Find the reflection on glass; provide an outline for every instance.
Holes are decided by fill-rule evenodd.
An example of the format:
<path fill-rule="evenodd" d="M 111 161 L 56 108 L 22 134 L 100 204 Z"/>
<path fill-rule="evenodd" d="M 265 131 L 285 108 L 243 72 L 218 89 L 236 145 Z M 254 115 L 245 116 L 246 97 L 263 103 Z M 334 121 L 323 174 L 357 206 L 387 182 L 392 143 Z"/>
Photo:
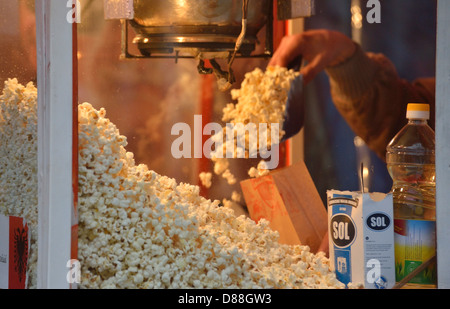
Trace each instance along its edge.
<path fill-rule="evenodd" d="M 13 221 L 18 219 L 21 223 L 5 233 L 2 228 L 1 250 L 5 248 L 5 240 L 10 249 L 8 263 L 9 271 L 5 286 L 5 278 L 1 278 L 0 288 L 33 288 L 37 286 L 37 217 L 38 197 L 37 164 L 37 90 L 35 86 L 36 78 L 36 51 L 34 1 L 28 0 L 9 0 L 0 2 L 0 83 L 1 87 L 0 106 L 0 216 L 8 219 L 10 228 Z M 28 240 L 24 221 L 30 233 Z M 11 276 L 11 269 L 15 270 L 16 276 Z"/>

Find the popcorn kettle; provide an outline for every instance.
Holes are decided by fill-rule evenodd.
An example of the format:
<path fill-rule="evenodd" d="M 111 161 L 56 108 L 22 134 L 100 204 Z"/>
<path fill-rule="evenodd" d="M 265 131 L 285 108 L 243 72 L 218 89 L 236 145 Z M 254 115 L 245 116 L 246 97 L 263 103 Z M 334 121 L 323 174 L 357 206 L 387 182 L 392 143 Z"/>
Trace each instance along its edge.
<path fill-rule="evenodd" d="M 120 19 L 122 26 L 122 43 L 121 58 L 172 58 L 176 61 L 180 58 L 194 58 L 199 60 L 198 73 L 207 74 L 213 73 L 231 83 L 235 80 L 230 67 L 235 57 L 271 57 L 273 50 L 273 17 L 276 3 L 277 20 L 284 20 L 310 16 L 314 14 L 314 0 L 104 0 L 105 19 Z M 132 42 L 138 48 L 139 53 L 131 54 L 128 47 L 128 28 L 129 24 L 134 30 L 135 36 Z M 222 70 L 215 59 L 226 59 L 228 66 L 226 70 Z M 261 41 L 257 36 L 260 30 L 265 27 L 265 38 Z M 261 42 L 265 43 L 263 49 L 255 53 L 255 47 Z M 203 63 L 207 58 L 211 64 L 212 68 L 206 68 Z"/>

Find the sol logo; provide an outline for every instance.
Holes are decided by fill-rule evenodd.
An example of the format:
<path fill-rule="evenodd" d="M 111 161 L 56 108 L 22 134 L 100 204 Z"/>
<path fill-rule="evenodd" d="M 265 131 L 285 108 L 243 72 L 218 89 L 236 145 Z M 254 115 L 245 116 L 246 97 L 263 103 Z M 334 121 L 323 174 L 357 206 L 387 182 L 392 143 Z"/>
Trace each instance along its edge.
<path fill-rule="evenodd" d="M 344 214 L 336 214 L 331 218 L 330 227 L 332 239 L 333 242 L 337 247 L 342 248 L 350 246 L 353 242 L 355 240 L 356 232 L 355 224 L 352 219 L 348 215 Z"/>
<path fill-rule="evenodd" d="M 366 225 L 371 229 L 375 231 L 382 231 L 386 229 L 390 226 L 391 222 L 389 216 L 383 213 L 372 213 L 366 220 Z"/>

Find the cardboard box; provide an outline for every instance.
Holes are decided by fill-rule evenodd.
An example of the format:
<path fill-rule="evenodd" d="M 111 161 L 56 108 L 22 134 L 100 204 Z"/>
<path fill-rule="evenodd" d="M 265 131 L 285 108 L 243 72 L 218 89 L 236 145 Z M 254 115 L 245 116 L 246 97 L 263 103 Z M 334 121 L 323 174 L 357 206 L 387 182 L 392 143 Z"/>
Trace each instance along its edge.
<path fill-rule="evenodd" d="M 274 171 L 268 175 L 256 178 L 245 180 L 240 183 L 250 216 L 256 222 L 263 218 L 269 221 L 272 229 L 279 232 L 281 243 L 294 245 L 295 244 L 308 245 L 312 252 L 317 252 L 323 238 L 327 231 L 327 217 L 326 208 L 320 197 L 304 162 L 300 161 L 294 165 Z"/>
<path fill-rule="evenodd" d="M 392 288 L 395 284 L 395 262 L 394 249 L 393 206 L 392 194 L 374 193 L 366 193 L 330 190 L 327 194 L 329 234 L 329 248 L 330 262 L 338 280 L 347 285 L 351 284 L 355 286 L 362 284 L 368 289 L 379 289 Z"/>

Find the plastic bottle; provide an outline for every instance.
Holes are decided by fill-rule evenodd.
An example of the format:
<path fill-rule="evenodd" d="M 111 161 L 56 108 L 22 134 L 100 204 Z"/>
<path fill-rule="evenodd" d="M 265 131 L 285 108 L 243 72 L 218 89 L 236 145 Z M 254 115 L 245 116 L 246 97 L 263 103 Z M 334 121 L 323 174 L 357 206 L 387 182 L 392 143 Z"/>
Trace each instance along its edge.
<path fill-rule="evenodd" d="M 425 262 L 436 254 L 435 177 L 435 133 L 429 126 L 427 122 L 430 114 L 429 104 L 412 104 L 408 104 L 406 116 L 408 120 L 407 125 L 400 130 L 387 147 L 386 160 L 388 169 L 393 181 L 394 219 L 394 229 L 396 282 L 398 282 L 420 265 Z M 404 287 L 423 288 L 435 288 L 437 280 L 436 263 L 432 263 L 407 283 Z"/>

